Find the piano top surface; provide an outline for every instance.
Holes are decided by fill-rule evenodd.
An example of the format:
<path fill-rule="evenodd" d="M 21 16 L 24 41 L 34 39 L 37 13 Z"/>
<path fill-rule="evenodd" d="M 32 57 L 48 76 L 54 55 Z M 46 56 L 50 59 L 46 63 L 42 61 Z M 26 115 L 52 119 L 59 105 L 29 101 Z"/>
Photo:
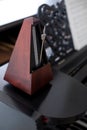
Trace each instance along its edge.
<path fill-rule="evenodd" d="M 0 101 L 0 128 L 4 129 L 5 130 L 5 129 L 14 130 L 24 130 L 22 129 L 30 130 L 28 129 L 32 130 L 36 130 L 36 125 L 33 119 L 32 119 L 26 115 L 14 109 L 13 109 Z M 9 116 L 9 121 L 8 119 Z"/>
<path fill-rule="evenodd" d="M 11 106 L 23 112 L 32 117 L 33 117 L 34 113 L 39 113 L 39 115 L 43 115 L 54 119 L 57 119 L 69 121 L 70 118 L 70 121 L 74 119 L 82 114 L 87 111 L 87 88 L 81 84 L 76 80 L 59 71 L 56 70 L 56 74 L 54 75 L 54 79 L 43 89 L 38 92 L 34 95 L 31 96 L 26 94 L 20 90 L 17 89 L 7 82 L 3 80 L 6 69 L 8 64 L 6 64 L 1 67 L 0 68 L 0 94 L 1 100 L 10 106 Z M 19 106 L 23 105 L 22 106 L 22 107 Z M 15 101 L 15 105 L 14 103 Z"/>

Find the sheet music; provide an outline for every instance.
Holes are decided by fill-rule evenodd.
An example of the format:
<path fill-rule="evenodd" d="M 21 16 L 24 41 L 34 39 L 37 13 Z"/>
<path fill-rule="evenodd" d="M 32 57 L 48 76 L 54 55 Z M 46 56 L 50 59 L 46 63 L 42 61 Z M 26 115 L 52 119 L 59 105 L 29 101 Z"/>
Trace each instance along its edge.
<path fill-rule="evenodd" d="M 72 35 L 74 43 L 74 45 L 76 49 L 80 49 L 81 48 L 87 44 L 87 0 L 65 0 L 66 4 L 67 11 L 70 24 Z"/>

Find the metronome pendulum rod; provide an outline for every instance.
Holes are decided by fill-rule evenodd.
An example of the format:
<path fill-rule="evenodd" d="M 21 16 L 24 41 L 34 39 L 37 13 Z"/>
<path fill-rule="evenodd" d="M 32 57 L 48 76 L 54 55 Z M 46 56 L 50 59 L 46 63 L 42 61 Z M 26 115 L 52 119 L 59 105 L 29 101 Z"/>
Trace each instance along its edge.
<path fill-rule="evenodd" d="M 45 40 L 46 36 L 45 29 L 46 31 L 46 26 L 44 26 L 43 33 L 44 34 L 41 34 L 42 43 L 40 55 L 40 62 L 41 64 L 42 57 L 43 47 Z"/>
<path fill-rule="evenodd" d="M 33 42 L 34 50 L 35 62 L 36 67 L 39 63 L 38 56 L 38 54 L 37 44 L 36 35 L 36 31 L 35 26 L 32 27 L 33 37 Z"/>

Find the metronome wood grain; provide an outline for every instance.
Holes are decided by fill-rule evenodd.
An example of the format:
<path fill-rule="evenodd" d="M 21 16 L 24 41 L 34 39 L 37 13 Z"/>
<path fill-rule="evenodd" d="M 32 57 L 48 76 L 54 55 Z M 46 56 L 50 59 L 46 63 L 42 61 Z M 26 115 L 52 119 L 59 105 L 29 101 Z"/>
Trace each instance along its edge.
<path fill-rule="evenodd" d="M 32 40 L 32 27 L 35 23 L 35 25 L 39 23 L 39 20 L 33 17 L 31 17 L 29 18 L 24 19 L 22 26 L 17 39 L 15 46 L 13 51 L 8 65 L 7 70 L 5 74 L 4 79 L 16 87 L 27 93 L 31 95 L 33 94 L 40 89 L 40 88 L 45 87 L 46 84 L 50 82 L 49 81 L 53 79 L 53 75 L 52 70 L 50 64 L 51 63 L 46 63 L 46 60 L 43 65 L 41 65 L 34 70 L 31 70 L 32 67 L 30 66 L 32 65 L 31 62 L 35 59 L 31 59 L 31 56 L 33 52 L 31 51 L 31 47 L 33 43 Z M 44 59 L 43 60 L 44 62 Z"/>

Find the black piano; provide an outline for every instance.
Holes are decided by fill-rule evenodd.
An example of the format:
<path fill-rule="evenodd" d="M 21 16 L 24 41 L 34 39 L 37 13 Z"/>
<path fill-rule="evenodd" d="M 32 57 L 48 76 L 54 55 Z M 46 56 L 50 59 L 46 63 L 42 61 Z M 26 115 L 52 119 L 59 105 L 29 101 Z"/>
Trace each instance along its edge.
<path fill-rule="evenodd" d="M 26 94 L 26 93 L 19 89 L 14 87 L 13 85 L 3 79 L 12 53 L 19 33 L 24 19 L 22 19 L 11 23 L 0 27 L 0 128 L 5 130 L 7 129 L 12 130 L 28 130 L 26 129 L 33 130 L 86 130 L 87 128 L 87 46 L 85 46 L 78 51 L 74 49 L 73 42 L 72 44 L 72 39 L 70 39 L 70 44 L 68 44 L 67 49 L 68 55 L 67 53 L 65 57 L 65 46 L 61 45 L 62 50 L 58 56 L 52 55 L 53 57 L 49 59 L 48 55 L 47 54 L 48 59 L 52 66 L 53 74 L 53 80 L 48 83 L 45 87 L 37 92 L 33 95 Z M 48 43 L 46 46 L 46 53 L 49 50 Z M 61 58 L 59 61 L 59 56 L 61 56 Z"/>

